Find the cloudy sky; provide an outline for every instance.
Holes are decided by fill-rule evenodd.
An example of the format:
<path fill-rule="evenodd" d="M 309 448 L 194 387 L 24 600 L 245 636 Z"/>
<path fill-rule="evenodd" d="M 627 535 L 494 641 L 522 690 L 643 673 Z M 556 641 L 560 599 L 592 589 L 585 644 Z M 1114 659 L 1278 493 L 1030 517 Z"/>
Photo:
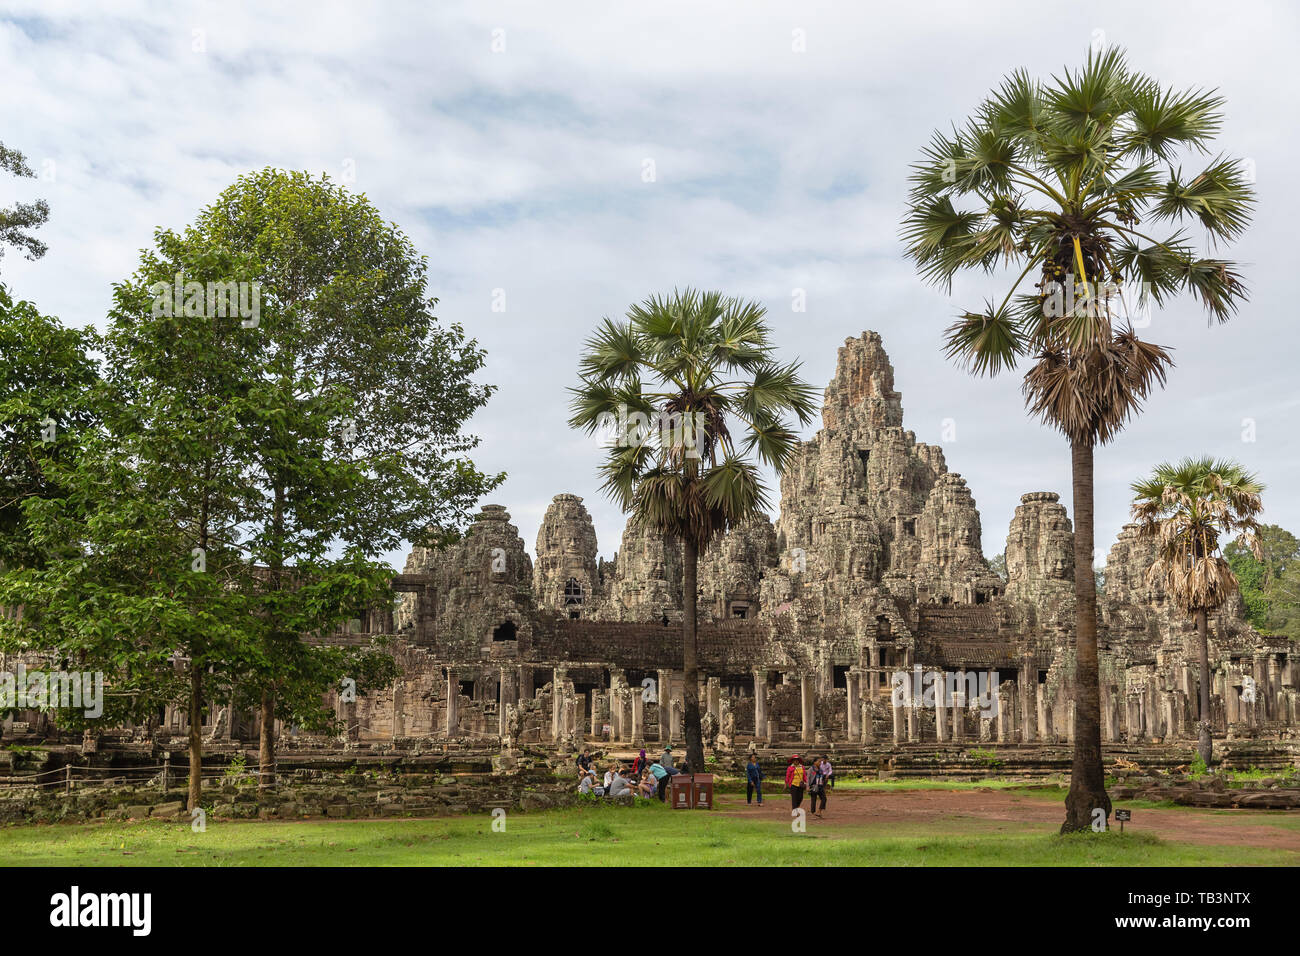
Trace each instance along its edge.
<path fill-rule="evenodd" d="M 1041 76 L 1081 62 L 1094 42 L 1126 46 L 1133 65 L 1174 86 L 1217 87 L 1228 103 L 1219 149 L 1253 161 L 1260 204 L 1254 227 L 1231 253 L 1245 264 L 1253 299 L 1230 325 L 1210 328 L 1194 302 L 1179 300 L 1154 317 L 1147 337 L 1176 349 L 1170 385 L 1097 461 L 1097 543 L 1105 550 L 1127 516 L 1128 483 L 1161 459 L 1199 453 L 1238 457 L 1267 481 L 1266 519 L 1300 532 L 1296 316 L 1284 297 L 1295 239 L 1271 246 L 1297 218 L 1297 14 L 1285 3 L 720 3 L 322 3 L 105 4 L 0 1 L 0 140 L 25 152 L 40 181 L 0 180 L 0 204 L 43 195 L 51 204 L 47 255 L 34 264 L 9 251 L 0 272 L 13 291 L 73 325 L 103 324 L 113 283 L 129 275 L 157 226 L 181 228 L 241 173 L 268 165 L 330 173 L 363 192 L 427 254 L 440 316 L 460 322 L 489 352 L 486 378 L 500 389 L 470 426 L 482 439 L 479 464 L 511 475 L 492 500 L 506 504 L 531 551 L 545 505 L 560 491 L 584 495 L 606 557 L 616 549 L 624 519 L 597 491 L 597 447 L 564 426 L 580 343 L 603 315 L 618 316 L 649 293 L 685 286 L 715 288 L 764 302 L 784 357 L 803 359 L 806 380 L 824 387 L 843 339 L 876 329 L 893 359 L 909 429 L 944 448 L 950 468 L 965 475 L 982 511 L 986 554 L 1001 552 L 1012 511 L 1025 490 L 1058 490 L 1069 504 L 1069 455 L 1063 440 L 1025 416 L 1017 376 L 977 381 L 941 358 L 941 332 L 959 309 L 978 307 L 995 286 L 981 277 L 958 282 L 951 295 L 918 281 L 897 240 L 907 169 L 934 128 L 961 121 L 1004 73 L 1022 66 Z M 806 312 L 792 310 L 796 290 L 805 290 Z"/>

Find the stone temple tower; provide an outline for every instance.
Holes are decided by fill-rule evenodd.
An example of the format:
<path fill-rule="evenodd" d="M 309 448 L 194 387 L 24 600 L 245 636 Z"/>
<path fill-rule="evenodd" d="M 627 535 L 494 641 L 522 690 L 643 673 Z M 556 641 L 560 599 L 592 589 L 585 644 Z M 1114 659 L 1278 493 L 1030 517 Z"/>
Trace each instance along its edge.
<path fill-rule="evenodd" d="M 536 560 L 533 571 L 533 586 L 538 606 L 562 613 L 571 618 L 589 618 L 604 596 L 597 558 L 597 540 L 592 520 L 580 497 L 572 494 L 558 494 L 547 509 L 539 529 L 536 545 Z"/>

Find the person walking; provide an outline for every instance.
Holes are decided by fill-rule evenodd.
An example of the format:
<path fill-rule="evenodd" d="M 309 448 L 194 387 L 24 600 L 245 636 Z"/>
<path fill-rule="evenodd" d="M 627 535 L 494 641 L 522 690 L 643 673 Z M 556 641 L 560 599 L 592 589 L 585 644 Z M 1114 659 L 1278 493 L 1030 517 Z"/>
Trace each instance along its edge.
<path fill-rule="evenodd" d="M 806 778 L 806 770 L 798 754 L 793 754 L 786 772 L 786 785 L 791 797 L 792 810 L 799 809 L 804 797 Z"/>
<path fill-rule="evenodd" d="M 753 797 L 757 794 L 757 802 L 760 807 L 764 801 L 761 787 L 762 775 L 760 766 L 755 755 L 751 753 L 746 767 L 747 785 L 746 784 L 747 805 L 753 802 Z"/>
<path fill-rule="evenodd" d="M 808 795 L 810 803 L 809 812 L 815 816 L 820 816 L 826 805 L 825 788 L 825 776 L 820 759 L 814 758 L 809 765 L 808 774 Z M 820 797 L 820 812 L 817 804 Z"/>

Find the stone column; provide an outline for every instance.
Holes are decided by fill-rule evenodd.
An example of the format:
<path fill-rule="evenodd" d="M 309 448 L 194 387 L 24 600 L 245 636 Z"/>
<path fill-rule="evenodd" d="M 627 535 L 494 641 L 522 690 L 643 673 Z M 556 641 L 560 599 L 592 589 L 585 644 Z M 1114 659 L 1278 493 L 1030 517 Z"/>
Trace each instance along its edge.
<path fill-rule="evenodd" d="M 1072 698 L 1068 700 L 1067 709 L 1067 727 L 1068 739 L 1072 744 L 1075 740 L 1076 728 L 1076 719 L 1077 705 L 1075 700 Z"/>
<path fill-rule="evenodd" d="M 892 704 L 893 728 L 893 741 L 895 745 L 901 744 L 903 735 L 903 706 L 898 703 Z"/>
<path fill-rule="evenodd" d="M 1270 654 L 1267 658 L 1267 711 L 1270 719 L 1280 719 L 1282 715 L 1279 707 L 1281 687 L 1280 669 L 1276 655 Z"/>
<path fill-rule="evenodd" d="M 622 729 L 620 725 L 620 717 L 618 699 L 618 692 L 620 683 L 618 670 L 611 669 L 608 694 L 608 702 L 610 734 L 609 741 L 622 740 Z"/>
<path fill-rule="evenodd" d="M 639 748 L 644 746 L 644 701 L 642 688 L 631 688 L 631 736 L 633 745 Z"/>
<path fill-rule="evenodd" d="M 800 676 L 801 695 L 802 739 L 809 743 L 813 742 L 815 731 L 815 689 L 813 676 L 805 674 Z"/>
<path fill-rule="evenodd" d="M 1036 693 L 1037 676 L 1032 657 L 1025 656 L 1020 679 L 1022 703 L 1021 707 L 1022 725 L 1021 734 L 1022 742 L 1029 743 L 1035 740 L 1035 725 L 1037 712 Z"/>
<path fill-rule="evenodd" d="M 948 709 L 949 703 L 947 693 L 946 681 L 941 674 L 939 679 L 933 684 L 936 737 L 937 742 L 944 743 L 949 737 L 948 728 L 949 718 Z"/>
<path fill-rule="evenodd" d="M 869 646 L 869 665 L 870 669 L 869 686 L 869 694 L 873 701 L 878 698 L 881 686 L 879 669 L 880 665 L 880 648 L 874 641 Z"/>
<path fill-rule="evenodd" d="M 393 693 L 393 714 L 392 733 L 394 740 L 405 735 L 405 724 L 403 710 L 404 703 L 403 682 L 399 680 L 394 682 Z"/>
<path fill-rule="evenodd" d="M 512 666 L 501 666 L 499 670 L 498 735 L 504 737 L 507 731 L 506 720 L 506 714 L 507 706 L 513 705 L 517 706 L 518 697 L 517 680 L 517 668 Z"/>
<path fill-rule="evenodd" d="M 952 695 L 952 721 L 953 725 L 952 738 L 955 743 L 965 741 L 965 727 L 966 693 L 965 684 L 959 684 Z"/>
<path fill-rule="evenodd" d="M 919 712 L 921 707 L 922 701 L 917 700 L 914 695 L 909 699 L 906 709 L 907 734 L 908 742 L 911 743 L 919 742 L 920 738 L 919 721 Z"/>
<path fill-rule="evenodd" d="M 555 742 L 559 742 L 563 734 L 564 706 L 564 699 L 565 695 L 564 686 L 567 675 L 566 668 L 554 668 L 552 684 L 552 724 L 551 739 Z"/>
<path fill-rule="evenodd" d="M 706 687 L 707 710 L 715 719 L 720 729 L 721 713 L 721 698 L 720 679 L 716 677 L 708 677 Z"/>
<path fill-rule="evenodd" d="M 1142 737 L 1142 727 L 1140 709 L 1140 699 L 1137 695 L 1131 694 L 1127 696 L 1127 706 L 1126 721 L 1129 744 L 1136 741 Z"/>
<path fill-rule="evenodd" d="M 1268 682 L 1266 665 L 1264 657 L 1258 655 L 1253 658 L 1253 675 L 1255 680 L 1256 698 L 1252 708 L 1253 718 L 1252 725 L 1257 726 L 1268 719 Z"/>
<path fill-rule="evenodd" d="M 873 720 L 872 720 L 874 704 L 864 699 L 860 703 L 861 741 L 864 744 L 872 742 L 874 738 Z M 869 679 L 864 676 L 864 680 Z"/>
<path fill-rule="evenodd" d="M 532 667 L 521 665 L 518 667 L 519 681 L 519 700 L 521 703 L 528 700 L 532 700 L 535 696 L 534 673 Z"/>
<path fill-rule="evenodd" d="M 668 744 L 670 727 L 669 721 L 670 715 L 670 699 L 669 694 L 668 671 L 660 669 L 657 673 L 656 684 L 656 702 L 659 721 L 659 743 Z"/>
<path fill-rule="evenodd" d="M 757 740 L 770 739 L 768 731 L 767 696 L 767 671 L 762 669 L 755 669 L 753 673 L 754 685 L 754 702 L 755 724 L 754 736 Z"/>
<path fill-rule="evenodd" d="M 859 739 L 861 722 L 860 705 L 859 683 L 861 676 L 861 669 L 857 666 L 850 668 L 847 678 L 847 734 L 850 741 L 855 741 Z"/>
<path fill-rule="evenodd" d="M 1001 692 L 1000 687 L 996 704 L 996 738 L 998 743 L 1006 743 L 1008 739 L 1008 727 L 1013 728 L 1014 722 L 1010 715 L 1011 703 L 1007 695 Z"/>
<path fill-rule="evenodd" d="M 1049 715 L 1047 711 L 1046 696 L 1046 689 L 1045 685 L 1037 689 L 1036 695 L 1036 712 L 1038 728 L 1038 738 L 1046 743 L 1051 741 L 1049 722 Z"/>
<path fill-rule="evenodd" d="M 590 736 L 595 739 L 602 739 L 601 728 L 599 721 L 599 716 L 601 695 L 597 690 L 593 689 L 590 693 L 591 704 L 590 725 Z"/>
<path fill-rule="evenodd" d="M 456 669 L 448 667 L 446 674 L 446 700 L 444 728 L 445 736 L 449 739 L 453 739 L 457 736 L 458 726 L 458 708 L 459 686 Z"/>

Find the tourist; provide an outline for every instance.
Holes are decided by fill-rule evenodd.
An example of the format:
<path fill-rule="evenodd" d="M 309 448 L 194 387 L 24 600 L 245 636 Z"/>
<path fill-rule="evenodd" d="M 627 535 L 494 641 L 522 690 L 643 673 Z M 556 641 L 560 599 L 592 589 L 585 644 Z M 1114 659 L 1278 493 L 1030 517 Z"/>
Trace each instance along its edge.
<path fill-rule="evenodd" d="M 821 759 L 821 767 L 824 775 L 826 788 L 833 789 L 834 781 L 833 768 L 827 756 L 823 755 Z"/>
<path fill-rule="evenodd" d="M 792 810 L 800 809 L 805 790 L 806 772 L 799 755 L 794 753 L 786 772 L 786 785 L 791 796 L 791 802 Z"/>
<path fill-rule="evenodd" d="M 648 799 L 654 796 L 657 788 L 657 782 L 654 776 L 647 767 L 638 786 L 637 794 L 640 796 Z"/>
<path fill-rule="evenodd" d="M 671 774 L 675 774 L 679 772 L 673 765 L 672 746 L 666 746 L 659 762 L 661 766 Z"/>
<path fill-rule="evenodd" d="M 576 761 L 577 766 L 581 774 L 590 773 L 592 764 L 588 749 L 584 747 L 581 753 L 578 757 Z"/>
<path fill-rule="evenodd" d="M 623 776 L 620 771 L 615 770 L 612 775 L 610 782 L 607 788 L 607 795 L 612 798 L 621 796 L 632 791 L 631 785 L 627 778 Z"/>
<path fill-rule="evenodd" d="M 651 763 L 650 771 L 657 782 L 657 796 L 660 801 L 664 802 L 666 798 L 666 789 L 671 778 L 671 773 L 659 762 Z"/>
<path fill-rule="evenodd" d="M 587 795 L 594 794 L 599 796 L 604 794 L 604 788 L 596 787 L 594 774 L 588 773 L 584 773 L 581 777 L 578 788 L 578 792 L 583 795 Z"/>
<path fill-rule="evenodd" d="M 746 771 L 747 785 L 746 783 L 747 805 L 752 803 L 755 793 L 757 796 L 757 802 L 760 807 L 763 801 L 763 797 L 761 788 L 762 774 L 756 755 L 752 753 L 749 756 Z"/>
<path fill-rule="evenodd" d="M 607 792 L 611 788 L 613 778 L 617 773 L 617 766 L 615 764 L 605 772 L 603 780 L 604 786 Z"/>
<path fill-rule="evenodd" d="M 632 773 L 638 776 L 644 772 L 648 767 L 648 763 L 646 751 L 643 747 L 639 752 L 638 756 L 635 761 L 632 768 Z"/>
<path fill-rule="evenodd" d="M 821 810 L 825 809 L 826 804 L 825 787 L 825 777 L 820 759 L 814 758 L 809 766 L 807 774 L 807 791 L 810 802 L 810 812 L 815 816 L 821 815 L 818 809 L 818 798 L 821 802 Z"/>

